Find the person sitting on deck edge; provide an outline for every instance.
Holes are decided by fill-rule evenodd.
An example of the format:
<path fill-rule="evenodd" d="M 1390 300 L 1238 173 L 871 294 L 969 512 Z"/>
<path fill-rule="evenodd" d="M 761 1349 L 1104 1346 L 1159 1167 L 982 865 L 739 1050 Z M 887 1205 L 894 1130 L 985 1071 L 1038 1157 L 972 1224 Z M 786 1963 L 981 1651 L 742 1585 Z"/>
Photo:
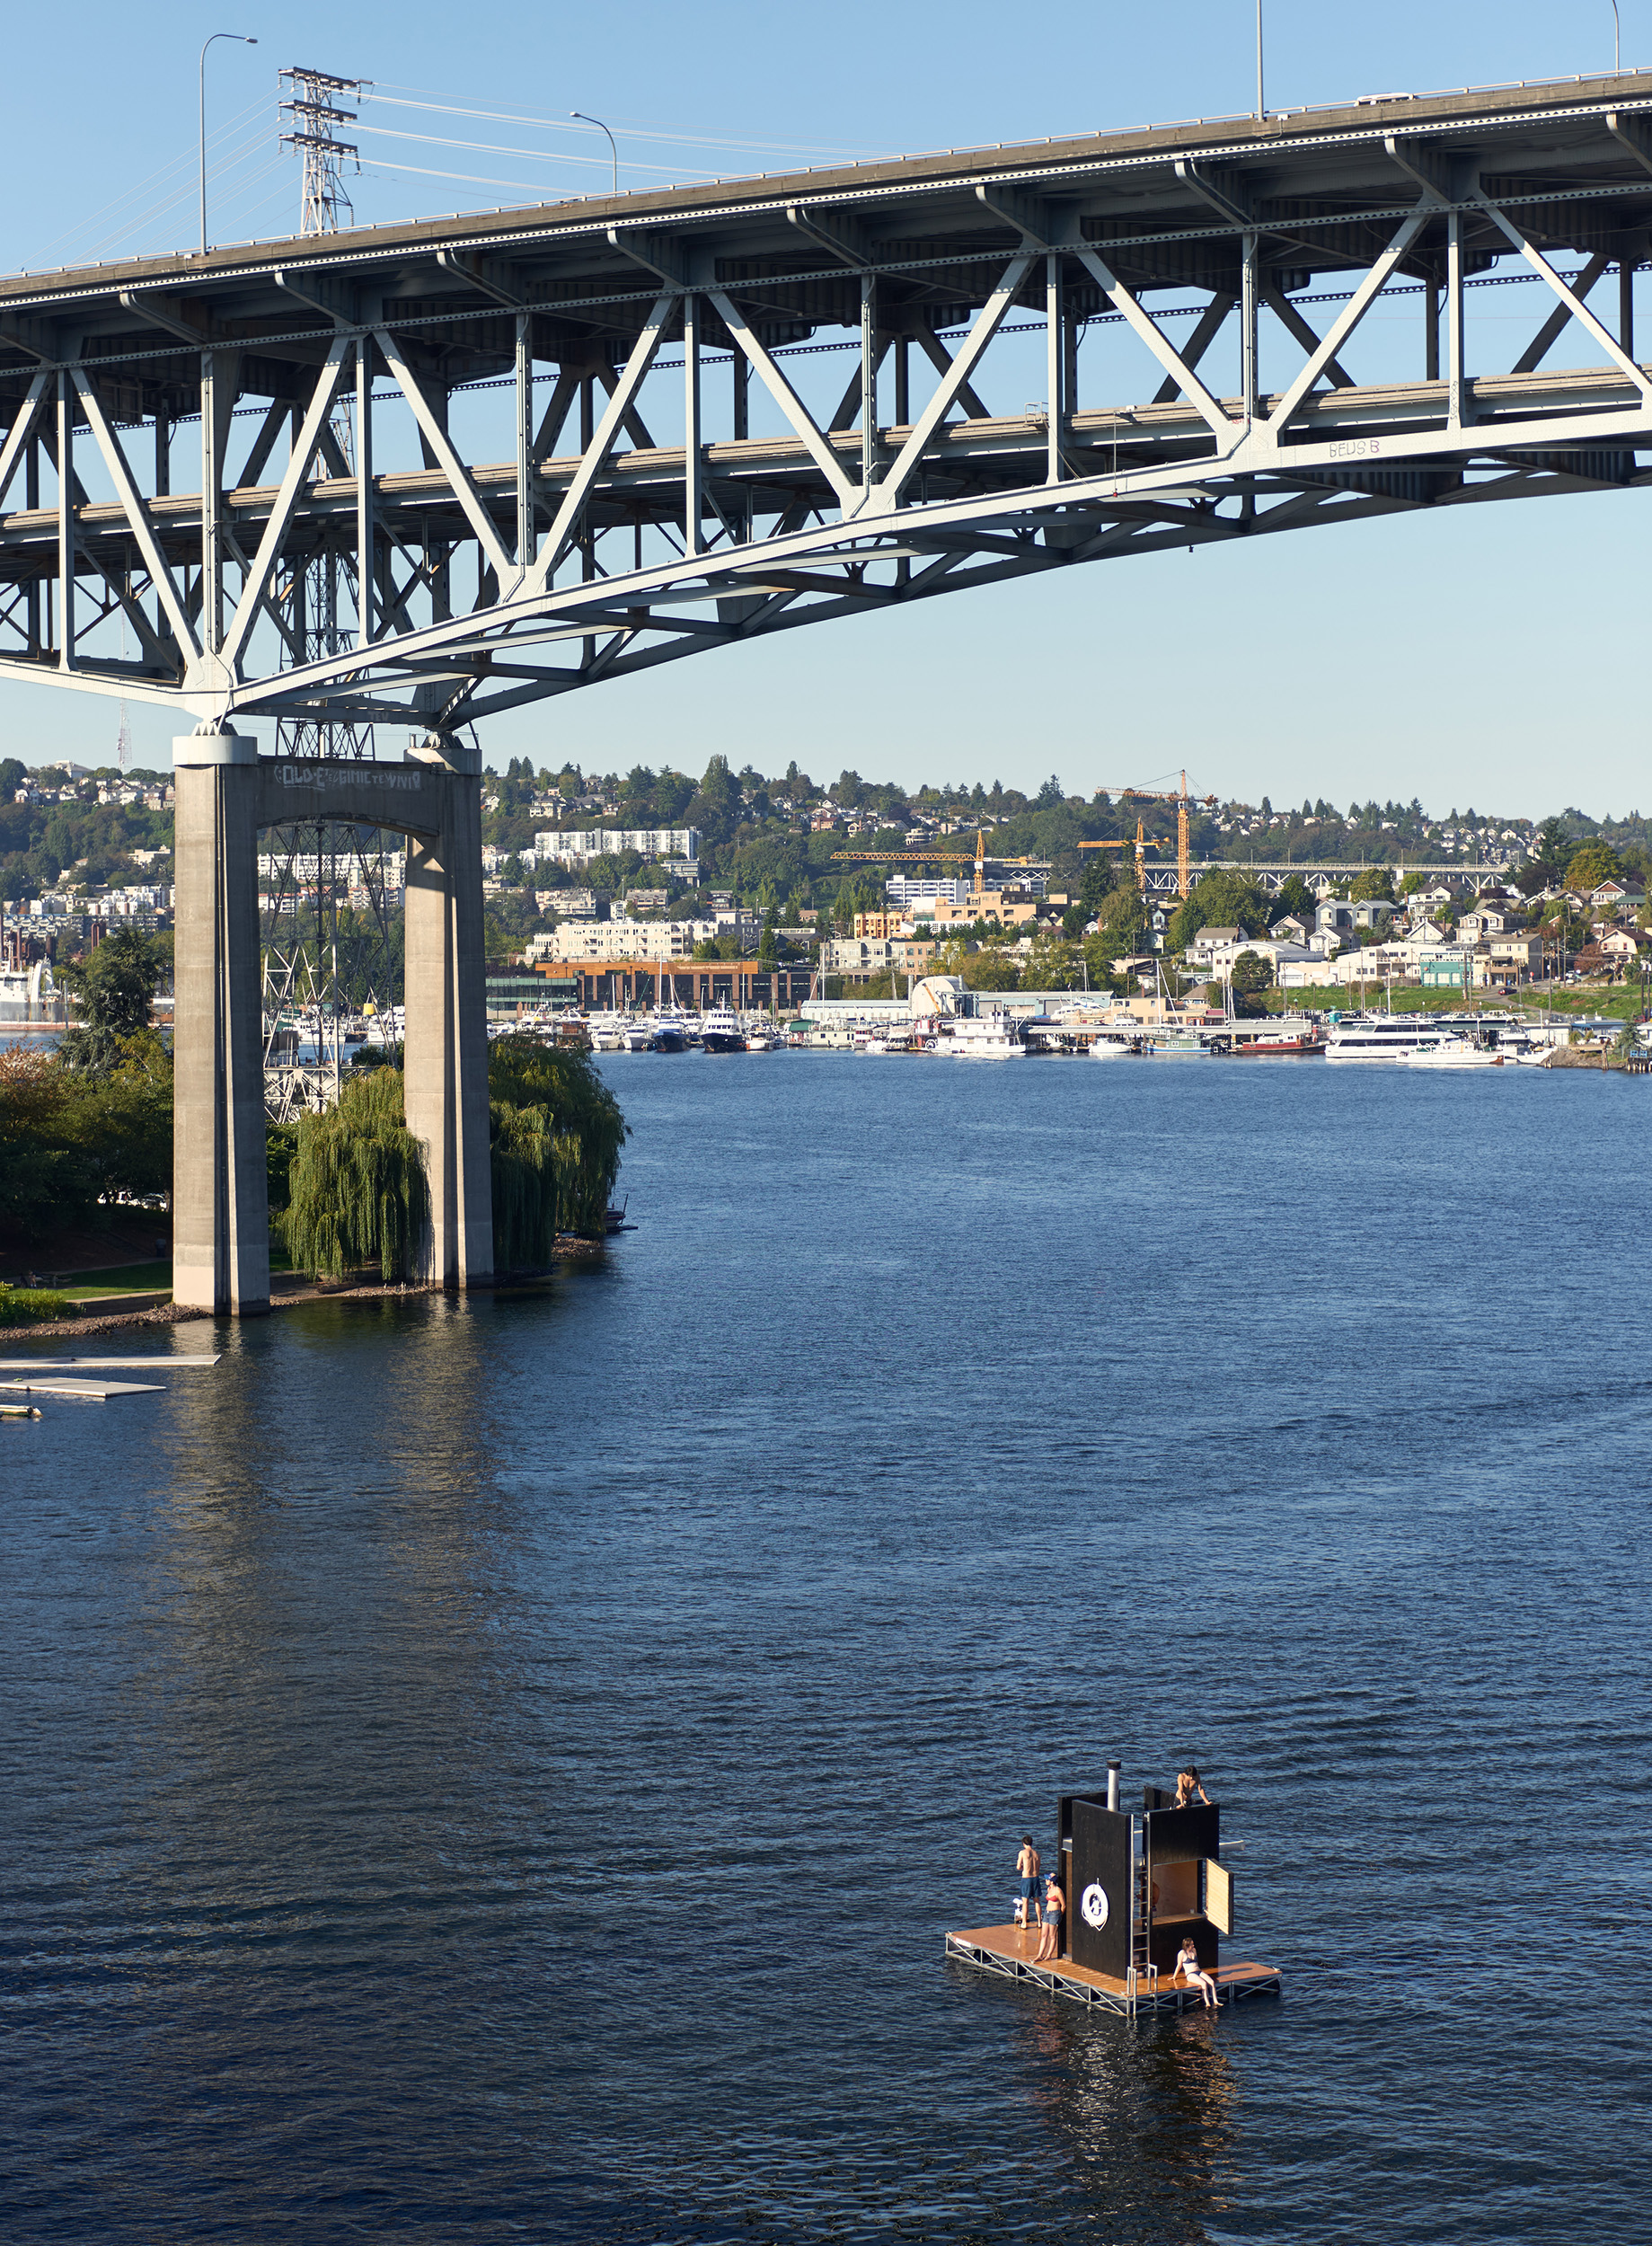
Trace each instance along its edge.
<path fill-rule="evenodd" d="M 1184 1939 L 1172 1978 L 1183 1976 L 1190 1987 L 1198 1986 L 1206 2008 L 1218 2008 L 1219 1994 L 1215 1979 L 1201 1967 L 1193 1939 L 1190 1935 Z"/>
<path fill-rule="evenodd" d="M 1209 1798 L 1204 1790 L 1197 1766 L 1190 1761 L 1179 1772 L 1174 1806 L 1179 1808 L 1193 1805 L 1195 1799 L 1210 1807 Z"/>

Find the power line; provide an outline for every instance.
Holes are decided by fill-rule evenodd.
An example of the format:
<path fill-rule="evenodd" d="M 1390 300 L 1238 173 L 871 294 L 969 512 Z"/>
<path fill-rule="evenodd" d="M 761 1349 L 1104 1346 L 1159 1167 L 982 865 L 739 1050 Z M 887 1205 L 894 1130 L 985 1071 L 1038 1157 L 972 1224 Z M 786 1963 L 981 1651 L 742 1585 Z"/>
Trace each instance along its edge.
<path fill-rule="evenodd" d="M 719 148 L 757 154 L 827 156 L 844 160 L 888 155 L 887 149 L 862 146 L 848 150 L 841 145 L 783 144 L 735 137 L 709 136 L 616 119 L 629 137 L 656 141 L 676 146 Z M 489 121 L 542 128 L 565 133 L 566 120 L 518 112 L 501 112 L 437 101 L 399 98 L 382 84 L 375 86 L 375 98 L 386 105 Z M 407 88 L 402 92 L 409 94 L 425 90 Z"/>

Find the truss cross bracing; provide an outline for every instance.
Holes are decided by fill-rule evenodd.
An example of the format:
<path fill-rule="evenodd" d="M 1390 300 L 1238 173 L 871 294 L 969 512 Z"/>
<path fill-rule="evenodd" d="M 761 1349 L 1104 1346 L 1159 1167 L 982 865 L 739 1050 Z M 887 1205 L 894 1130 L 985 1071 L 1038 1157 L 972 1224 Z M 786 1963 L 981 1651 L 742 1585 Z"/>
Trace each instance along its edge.
<path fill-rule="evenodd" d="M 1631 75 L 943 155 L 369 229 L 0 283 L 0 675 L 174 704 L 203 726 L 412 724 L 433 734 L 698 652 L 1081 563 L 1508 499 L 1635 487 L 1652 471 L 1652 376 L 1636 352 L 1633 274 L 1652 250 L 1652 78 Z M 1475 322 L 1475 287 L 1519 275 L 1525 328 Z M 326 577 L 336 613 L 311 617 L 303 594 Z"/>

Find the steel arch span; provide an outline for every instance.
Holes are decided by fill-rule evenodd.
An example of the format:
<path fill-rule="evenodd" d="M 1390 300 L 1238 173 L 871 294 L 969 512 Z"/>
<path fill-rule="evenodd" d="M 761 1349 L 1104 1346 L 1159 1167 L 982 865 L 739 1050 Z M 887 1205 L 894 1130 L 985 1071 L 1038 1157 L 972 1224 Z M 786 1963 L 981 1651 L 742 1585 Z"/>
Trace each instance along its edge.
<path fill-rule="evenodd" d="M 1652 75 L 1630 74 L 951 154 L 371 229 L 0 281 L 0 676 L 166 703 L 206 730 L 278 718 L 304 726 L 408 722 L 429 735 L 712 648 L 1079 563 L 1502 500 L 1639 485 L 1652 471 L 1652 375 L 1635 355 L 1633 273 L 1652 251 Z M 1495 264 L 1529 279 L 1530 333 L 1509 366 L 1489 361 L 1472 313 Z M 1126 399 L 1087 394 L 1079 342 L 1100 322 L 1132 340 L 1141 376 Z M 1408 377 L 1358 372 L 1374 305 L 1410 322 Z M 319 657 L 305 589 L 330 556 L 349 586 L 349 613 Z M 1045 394 L 1033 407 L 1012 402 L 1033 364 Z"/>

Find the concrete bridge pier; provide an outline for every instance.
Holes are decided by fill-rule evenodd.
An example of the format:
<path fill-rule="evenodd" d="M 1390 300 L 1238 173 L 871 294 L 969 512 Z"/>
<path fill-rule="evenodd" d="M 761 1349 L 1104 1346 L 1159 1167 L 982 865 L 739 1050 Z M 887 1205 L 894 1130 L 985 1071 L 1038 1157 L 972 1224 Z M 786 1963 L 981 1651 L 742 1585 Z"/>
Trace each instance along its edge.
<path fill-rule="evenodd" d="M 481 753 L 447 736 L 433 732 L 409 751 L 409 760 L 440 774 L 438 830 L 424 836 L 409 832 L 405 902 L 405 1105 L 408 1127 L 424 1146 L 431 1210 L 421 1273 L 428 1286 L 462 1289 L 493 1272 L 484 933 L 481 845 Z"/>
<path fill-rule="evenodd" d="M 261 1314 L 269 1306 L 269 1226 L 257 858 L 260 828 L 289 823 L 356 821 L 407 835 L 405 1094 L 408 1127 L 424 1146 L 431 1216 L 418 1267 L 428 1285 L 462 1289 L 493 1274 L 481 867 L 480 754 L 445 736 L 430 735 L 401 765 L 259 756 L 252 737 L 210 730 L 174 740 L 176 931 L 174 1042 L 174 1302 L 218 1314 Z"/>
<path fill-rule="evenodd" d="M 269 1291 L 257 853 L 259 811 L 256 739 L 232 732 L 205 732 L 174 739 L 175 901 L 173 1300 L 180 1306 L 242 1315 L 268 1313 Z"/>

